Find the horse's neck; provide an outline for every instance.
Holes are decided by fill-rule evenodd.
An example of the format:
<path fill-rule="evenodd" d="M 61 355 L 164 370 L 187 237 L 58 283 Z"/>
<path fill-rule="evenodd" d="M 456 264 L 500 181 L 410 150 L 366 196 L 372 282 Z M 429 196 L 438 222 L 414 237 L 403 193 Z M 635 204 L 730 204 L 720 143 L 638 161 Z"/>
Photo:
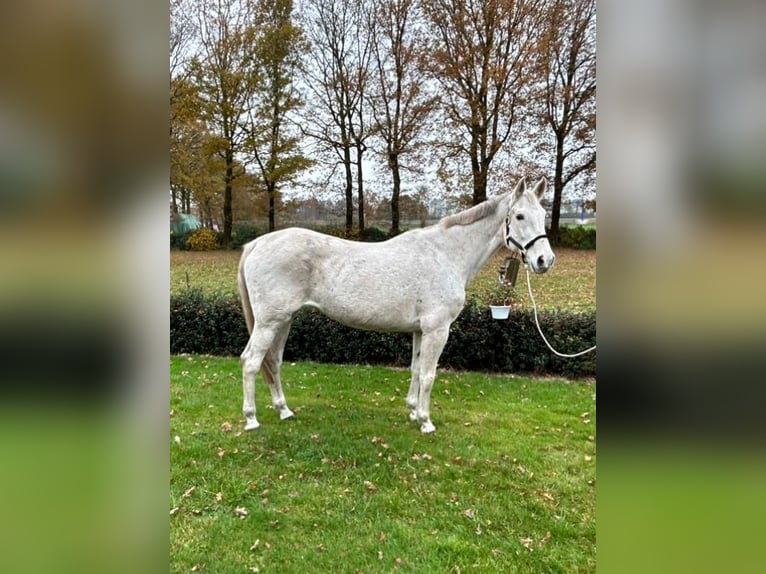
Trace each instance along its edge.
<path fill-rule="evenodd" d="M 503 245 L 501 229 L 508 210 L 508 198 L 503 198 L 499 203 L 496 212 L 468 225 L 455 225 L 444 230 L 443 247 L 450 252 L 452 261 L 458 269 L 466 285 L 471 281 L 487 262 Z"/>

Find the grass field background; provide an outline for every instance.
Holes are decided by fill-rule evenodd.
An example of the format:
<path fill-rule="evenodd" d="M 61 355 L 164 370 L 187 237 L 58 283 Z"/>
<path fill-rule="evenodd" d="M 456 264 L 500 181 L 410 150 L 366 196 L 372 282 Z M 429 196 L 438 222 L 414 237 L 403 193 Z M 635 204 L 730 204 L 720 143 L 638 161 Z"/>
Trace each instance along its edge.
<path fill-rule="evenodd" d="M 556 265 L 544 275 L 531 274 L 531 282 L 534 295 L 539 307 L 543 309 L 558 309 L 570 311 L 588 311 L 596 309 L 596 252 L 591 250 L 556 249 Z M 206 252 L 170 251 L 170 293 L 178 293 L 189 287 L 198 287 L 208 294 L 237 294 L 236 274 L 240 251 L 212 251 Z M 507 253 L 501 252 L 491 259 L 468 286 L 467 297 L 474 296 L 480 303 L 487 303 L 487 294 L 496 283 L 498 269 Z M 527 292 L 525 271 L 520 269 L 516 289 L 524 306 L 532 308 Z"/>
<path fill-rule="evenodd" d="M 171 357 L 171 424 L 170 547 L 172 572 L 330 572 L 464 572 L 570 573 L 595 572 L 595 384 L 590 383 L 440 371 L 433 389 L 432 416 L 438 432 L 424 436 L 408 418 L 404 403 L 409 377 L 408 371 L 375 367 L 302 363 L 285 365 L 283 378 L 287 401 L 297 416 L 284 422 L 270 406 L 270 394 L 259 378 L 256 397 L 260 430 L 242 433 L 240 365 L 238 359 L 191 356 Z"/>

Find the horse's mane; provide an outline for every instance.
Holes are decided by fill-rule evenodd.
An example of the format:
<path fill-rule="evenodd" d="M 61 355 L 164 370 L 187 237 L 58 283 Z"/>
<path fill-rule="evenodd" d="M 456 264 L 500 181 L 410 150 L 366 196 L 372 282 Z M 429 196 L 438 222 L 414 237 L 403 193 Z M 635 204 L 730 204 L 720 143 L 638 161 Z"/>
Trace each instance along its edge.
<path fill-rule="evenodd" d="M 501 196 L 494 196 L 475 206 L 455 214 L 446 216 L 441 219 L 439 224 L 446 228 L 456 225 L 467 225 L 484 218 L 496 211 Z"/>

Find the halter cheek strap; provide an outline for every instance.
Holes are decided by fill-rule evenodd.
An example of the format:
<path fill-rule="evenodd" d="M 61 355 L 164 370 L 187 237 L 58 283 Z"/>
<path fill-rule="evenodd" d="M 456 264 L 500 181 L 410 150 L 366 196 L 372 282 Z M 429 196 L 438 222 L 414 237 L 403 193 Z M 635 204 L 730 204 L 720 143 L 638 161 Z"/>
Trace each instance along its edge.
<path fill-rule="evenodd" d="M 517 247 L 522 256 L 523 261 L 526 263 L 526 252 L 534 243 L 540 239 L 547 238 L 547 234 L 543 233 L 535 237 L 524 245 L 515 240 L 511 235 L 510 228 L 510 217 L 506 217 L 505 223 L 506 227 L 505 234 L 505 240 L 506 246 L 510 249 L 512 244 Z"/>

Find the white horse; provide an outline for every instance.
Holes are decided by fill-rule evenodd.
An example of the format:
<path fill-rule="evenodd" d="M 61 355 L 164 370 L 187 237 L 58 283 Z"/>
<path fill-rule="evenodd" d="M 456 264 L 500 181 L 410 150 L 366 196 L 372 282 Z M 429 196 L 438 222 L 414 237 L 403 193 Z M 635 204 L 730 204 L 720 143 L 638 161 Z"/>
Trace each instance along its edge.
<path fill-rule="evenodd" d="M 294 416 L 286 403 L 281 384 L 280 373 L 284 347 L 294 314 L 303 306 L 313 306 L 334 320 L 355 328 L 384 331 L 413 333 L 411 381 L 406 401 L 411 420 L 419 422 L 423 434 L 437 430 L 430 419 L 430 397 L 438 360 L 447 341 L 450 326 L 464 307 L 466 286 L 493 254 L 503 247 L 520 252 L 532 271 L 544 274 L 556 261 L 544 229 L 545 212 L 539 201 L 548 186 L 544 178 L 530 192 L 523 178 L 513 191 L 497 196 L 469 209 L 442 219 L 437 224 L 407 232 L 380 243 L 364 243 L 345 240 L 301 228 L 289 228 L 264 235 L 245 245 L 239 264 L 238 285 L 250 337 L 242 355 L 245 430 L 258 428 L 255 403 L 255 378 L 260 369 L 271 392 L 273 405 L 283 419 Z"/>

